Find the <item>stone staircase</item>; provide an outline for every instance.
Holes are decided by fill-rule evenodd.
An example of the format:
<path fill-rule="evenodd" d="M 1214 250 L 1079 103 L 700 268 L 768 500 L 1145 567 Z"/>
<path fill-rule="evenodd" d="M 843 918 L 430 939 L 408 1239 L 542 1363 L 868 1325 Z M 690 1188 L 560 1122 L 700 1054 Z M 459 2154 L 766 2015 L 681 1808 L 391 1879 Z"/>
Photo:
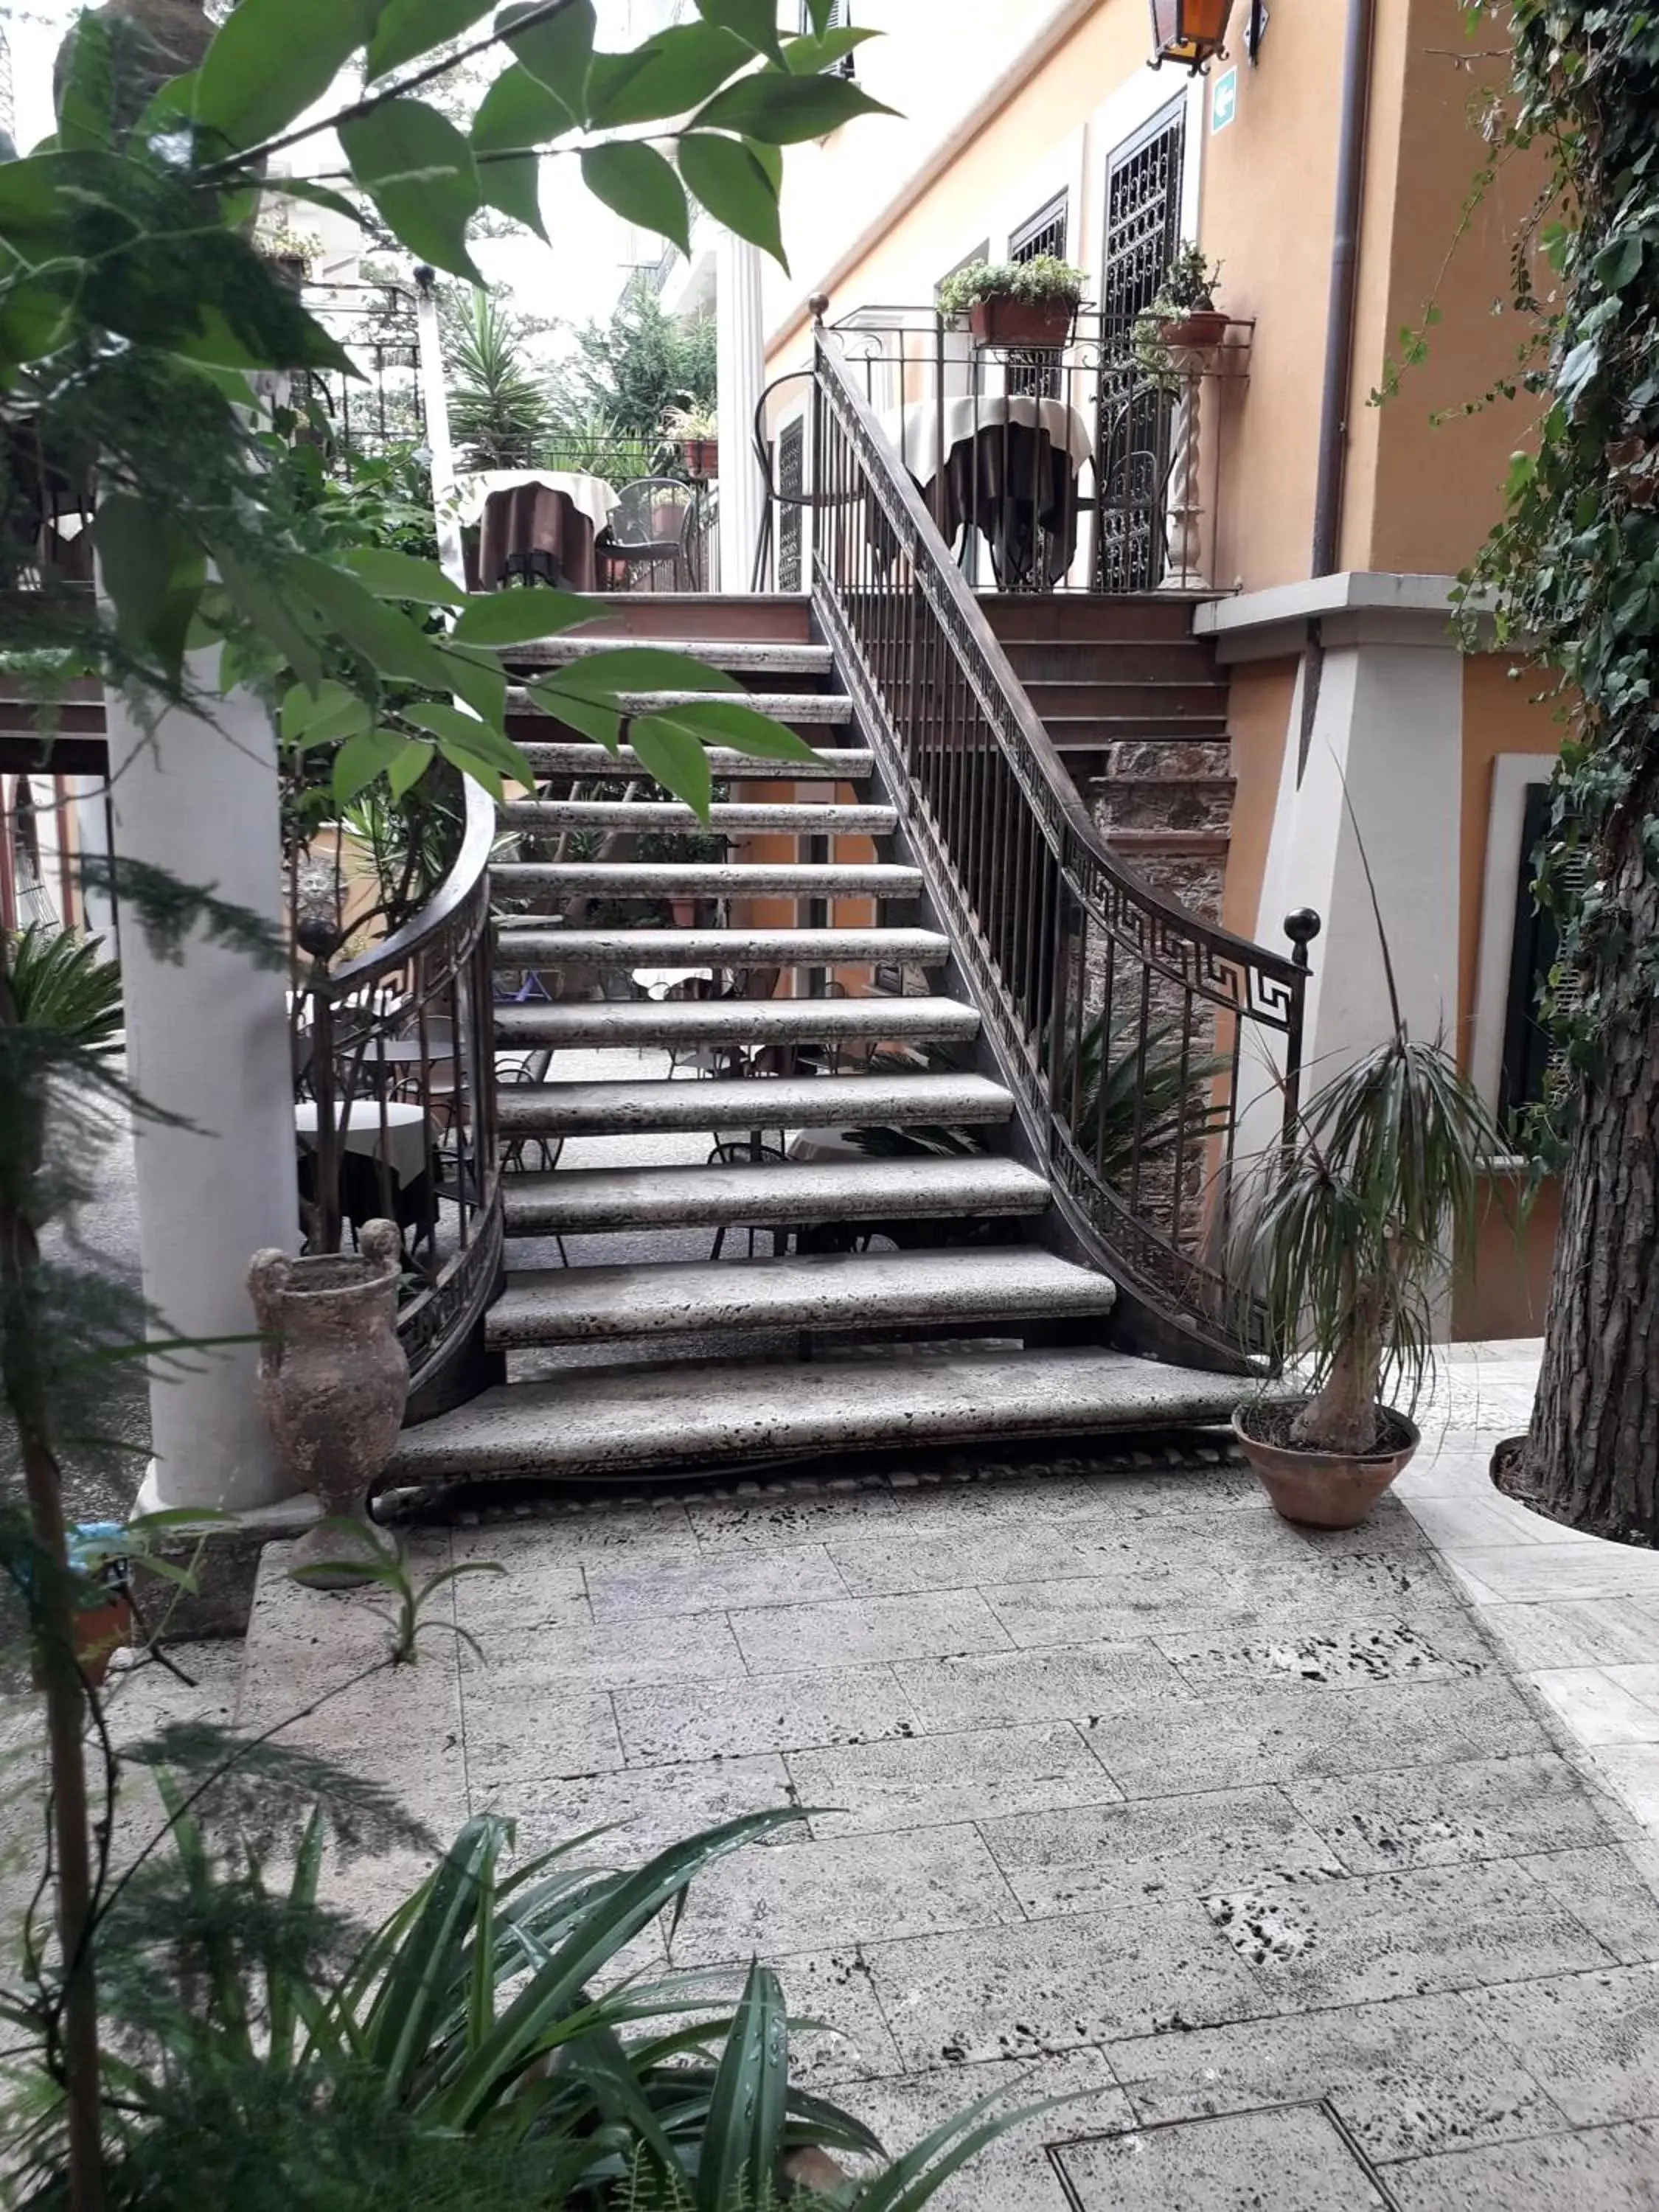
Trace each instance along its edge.
<path fill-rule="evenodd" d="M 582 1476 L 895 1446 L 1215 1422 L 1230 1413 L 1237 1381 L 1128 1357 L 1108 1343 L 1113 1283 L 1048 1246 L 1048 1186 L 1021 1157 L 1012 1097 L 998 1079 L 901 834 L 902 810 L 883 789 L 802 601 L 637 601 L 612 620 L 727 670 L 817 749 L 810 765 L 711 753 L 725 859 L 672 859 L 673 844 L 709 834 L 625 749 L 618 760 L 526 709 L 514 728 L 538 775 L 538 793 L 503 809 L 520 851 L 492 869 L 495 896 L 517 910 L 499 927 L 496 960 L 505 988 L 534 975 L 550 994 L 496 1005 L 497 1054 L 528 1056 L 534 1080 L 502 1083 L 498 1095 L 505 1190 L 506 1281 L 486 1325 L 508 1378 L 465 1406 L 407 1431 L 389 1480 L 410 1484 L 486 1475 Z M 654 1000 L 629 994 L 630 969 L 712 969 L 720 996 Z M 854 1148 L 839 1132 L 917 1129 L 956 1133 L 954 1149 L 884 1156 Z M 594 648 L 586 638 L 559 640 L 526 656 L 521 673 Z M 695 924 L 630 926 L 670 901 L 699 902 Z M 564 1164 L 558 1152 L 574 1139 L 606 1139 L 602 1164 Z"/>

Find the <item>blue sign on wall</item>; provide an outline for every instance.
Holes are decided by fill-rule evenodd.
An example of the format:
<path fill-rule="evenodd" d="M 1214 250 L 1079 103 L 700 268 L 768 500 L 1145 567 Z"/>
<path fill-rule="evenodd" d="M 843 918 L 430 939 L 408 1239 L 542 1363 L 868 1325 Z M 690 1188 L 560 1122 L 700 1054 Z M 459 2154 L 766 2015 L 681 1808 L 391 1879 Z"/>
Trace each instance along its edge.
<path fill-rule="evenodd" d="M 1211 105 L 1211 129 L 1212 134 L 1219 132 L 1234 120 L 1237 111 L 1237 69 L 1234 66 L 1230 68 L 1214 81 Z"/>

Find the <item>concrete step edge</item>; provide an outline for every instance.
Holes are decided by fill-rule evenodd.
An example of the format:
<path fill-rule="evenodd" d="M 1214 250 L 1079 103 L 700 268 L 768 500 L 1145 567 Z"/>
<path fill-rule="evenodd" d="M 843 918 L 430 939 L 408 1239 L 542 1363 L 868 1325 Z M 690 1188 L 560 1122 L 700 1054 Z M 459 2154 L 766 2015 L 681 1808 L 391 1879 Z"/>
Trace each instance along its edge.
<path fill-rule="evenodd" d="M 1014 1106 L 1011 1093 L 983 1076 L 921 1074 L 896 1076 L 862 1075 L 622 1080 L 503 1085 L 498 1092 L 498 1126 L 501 1137 L 617 1134 L 669 1130 L 714 1132 L 891 1126 L 996 1124 L 1010 1121 Z"/>
<path fill-rule="evenodd" d="M 1005 1157 L 985 1154 L 953 1158 L 745 1164 L 635 1169 L 566 1170 L 511 1176 L 505 1182 L 505 1221 L 508 1237 L 631 1229 L 1021 1215 L 1041 1213 L 1050 1196 L 1045 1179 Z"/>

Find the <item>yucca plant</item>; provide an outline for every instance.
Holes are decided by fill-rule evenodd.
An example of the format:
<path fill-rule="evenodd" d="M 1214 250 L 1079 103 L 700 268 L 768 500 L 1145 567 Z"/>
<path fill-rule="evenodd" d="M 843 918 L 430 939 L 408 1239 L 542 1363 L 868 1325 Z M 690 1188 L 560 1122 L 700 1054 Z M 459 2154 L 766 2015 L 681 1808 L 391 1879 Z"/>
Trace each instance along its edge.
<path fill-rule="evenodd" d="M 76 1048 L 100 1059 L 115 1054 L 124 1023 L 120 965 L 105 955 L 102 939 L 46 927 L 36 921 L 10 939 L 8 954 L 9 979 L 19 1024 L 27 1028 L 54 1030 Z"/>
<path fill-rule="evenodd" d="M 476 289 L 453 341 L 450 353 L 448 404 L 452 432 L 475 470 L 531 467 L 554 425 L 548 387 L 537 375 L 511 323 L 489 294 Z"/>
<path fill-rule="evenodd" d="M 1487 1196 L 1481 1165 L 1508 1149 L 1492 1115 L 1443 1042 L 1412 1038 L 1404 1019 L 1374 885 L 1370 885 L 1392 1018 L 1389 1038 L 1326 1078 L 1292 1119 L 1280 1144 L 1262 1156 L 1247 1176 L 1233 1233 L 1234 1278 L 1261 1297 L 1277 1362 L 1301 1357 L 1310 1395 L 1287 1427 L 1292 1448 L 1355 1458 L 1376 1452 L 1386 1439 L 1386 1398 L 1398 1392 L 1413 1407 L 1431 1362 L 1434 1300 L 1471 1254 Z"/>

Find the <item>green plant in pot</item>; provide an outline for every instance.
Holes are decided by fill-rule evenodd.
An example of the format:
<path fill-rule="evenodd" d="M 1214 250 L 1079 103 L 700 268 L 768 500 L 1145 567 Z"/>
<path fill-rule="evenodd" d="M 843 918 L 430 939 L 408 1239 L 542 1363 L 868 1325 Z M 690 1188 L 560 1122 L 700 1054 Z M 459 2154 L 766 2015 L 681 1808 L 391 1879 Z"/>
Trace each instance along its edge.
<path fill-rule="evenodd" d="M 1150 380 L 1164 386 L 1180 381 L 1182 374 L 1179 356 L 1212 350 L 1224 338 L 1230 317 L 1215 305 L 1214 290 L 1220 279 L 1221 264 L 1209 261 L 1195 242 L 1184 241 L 1166 270 L 1153 301 L 1136 319 L 1132 339 L 1136 362 Z"/>
<path fill-rule="evenodd" d="M 1324 1079 L 1291 1120 L 1282 1143 L 1261 1158 L 1248 1178 L 1233 1236 L 1236 1279 L 1251 1285 L 1266 1306 L 1275 1366 L 1299 1358 L 1308 1389 L 1299 1399 L 1260 1397 L 1237 1408 L 1233 1425 L 1241 1446 L 1278 1510 L 1290 1521 L 1328 1528 L 1356 1526 L 1408 1462 L 1420 1440 L 1413 1419 L 1385 1401 L 1397 1392 L 1413 1407 L 1432 1358 L 1434 1307 L 1458 1267 L 1470 1257 L 1489 1191 L 1481 1176 L 1486 1162 L 1508 1150 L 1492 1115 L 1439 1037 L 1429 1043 L 1407 1035 L 1385 941 L 1382 950 L 1393 1021 L 1389 1036 Z"/>
<path fill-rule="evenodd" d="M 665 435 L 679 446 L 682 462 L 689 477 L 695 481 L 707 481 L 719 476 L 718 416 L 715 408 L 690 403 L 667 410 L 662 421 Z"/>
<path fill-rule="evenodd" d="M 1058 347 L 1066 344 L 1088 278 L 1082 270 L 1050 255 L 1039 255 L 1022 263 L 973 262 L 947 278 L 939 288 L 937 307 L 946 317 L 967 316 L 974 337 L 988 343 Z"/>

